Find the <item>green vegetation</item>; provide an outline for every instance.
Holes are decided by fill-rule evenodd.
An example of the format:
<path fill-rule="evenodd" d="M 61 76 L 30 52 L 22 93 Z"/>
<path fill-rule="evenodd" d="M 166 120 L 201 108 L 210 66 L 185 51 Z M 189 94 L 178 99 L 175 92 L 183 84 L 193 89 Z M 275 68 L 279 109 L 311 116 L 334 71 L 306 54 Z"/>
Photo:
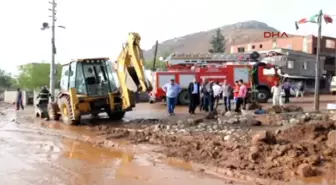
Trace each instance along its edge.
<path fill-rule="evenodd" d="M 19 73 L 17 77 L 16 78 L 17 86 L 23 89 L 35 89 L 40 88 L 40 87 L 45 85 L 49 86 L 50 72 L 50 64 L 48 63 L 43 62 L 41 63 L 33 63 L 22 65 L 18 67 Z M 56 69 L 57 74 L 56 81 L 57 83 L 60 79 L 61 73 L 61 66 L 60 64 L 56 64 L 57 68 Z"/>
<path fill-rule="evenodd" d="M 29 90 L 38 89 L 42 86 L 46 85 L 49 86 L 50 72 L 50 64 L 45 62 L 41 62 L 39 63 L 31 63 L 22 65 L 17 68 L 19 72 L 17 76 L 13 76 L 9 73 L 4 70 L 0 69 L 0 90 L 18 88 Z M 62 66 L 59 64 L 55 64 L 57 65 L 56 72 L 57 76 L 56 79 L 56 83 L 60 81 L 61 73 Z M 165 70 L 166 68 L 165 63 L 161 61 L 160 62 L 158 57 L 156 61 L 155 69 L 159 68 Z M 153 60 L 145 61 L 145 68 L 152 70 L 153 66 Z M 167 57 L 168 55 L 163 56 Z"/>
<path fill-rule="evenodd" d="M 173 52 L 163 52 L 163 55 L 162 52 L 159 58 L 158 56 L 156 59 L 155 69 L 154 70 L 159 69 L 166 70 L 167 68 L 166 69 L 166 64 L 162 61 L 159 60 L 160 57 L 163 57 L 163 59 L 165 59 Z M 154 60 L 146 60 L 145 63 L 145 68 L 148 69 L 153 70 L 153 67 Z"/>
<path fill-rule="evenodd" d="M 224 53 L 226 48 L 226 42 L 225 38 L 222 34 L 220 28 L 219 28 L 215 31 L 215 35 L 213 35 L 211 41 L 210 39 L 210 43 L 212 47 L 211 49 L 209 49 L 210 54 L 211 53 Z"/>
<path fill-rule="evenodd" d="M 10 74 L 5 71 L 1 69 L 0 70 L 0 90 L 2 89 L 6 89 L 10 88 L 14 86 L 15 82 L 12 77 L 11 74 Z"/>
<path fill-rule="evenodd" d="M 157 69 L 161 69 L 165 70 L 166 68 L 166 66 L 164 62 L 160 61 L 159 62 L 159 58 L 156 59 L 155 70 Z M 145 62 L 145 68 L 148 69 L 152 70 L 153 69 L 153 65 L 154 61 L 152 60 L 148 60 L 146 61 Z"/>

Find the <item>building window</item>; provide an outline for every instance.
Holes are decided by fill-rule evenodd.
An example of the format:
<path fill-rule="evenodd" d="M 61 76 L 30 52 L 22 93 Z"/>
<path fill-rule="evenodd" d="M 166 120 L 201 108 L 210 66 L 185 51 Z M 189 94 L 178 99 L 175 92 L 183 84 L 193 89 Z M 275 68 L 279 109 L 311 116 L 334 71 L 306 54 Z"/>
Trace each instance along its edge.
<path fill-rule="evenodd" d="M 245 48 L 243 47 L 239 47 L 238 50 L 238 52 L 245 52 Z"/>
<path fill-rule="evenodd" d="M 263 48 L 263 45 L 261 44 L 260 43 L 259 48 Z"/>
<path fill-rule="evenodd" d="M 325 44 L 326 48 L 331 48 L 331 49 L 335 48 L 335 41 L 333 40 L 327 39 Z"/>
<path fill-rule="evenodd" d="M 255 49 L 255 45 L 252 45 L 252 49 Z"/>
<path fill-rule="evenodd" d="M 330 58 L 326 58 L 325 61 L 325 65 L 335 65 L 335 58 L 333 57 L 328 57 Z"/>
<path fill-rule="evenodd" d="M 288 69 L 294 69 L 294 61 L 288 61 L 287 66 Z"/>
<path fill-rule="evenodd" d="M 316 55 L 317 53 L 317 48 L 315 46 L 313 50 L 313 55 Z"/>
<path fill-rule="evenodd" d="M 303 69 L 306 70 L 308 69 L 308 64 L 305 60 L 303 63 Z"/>

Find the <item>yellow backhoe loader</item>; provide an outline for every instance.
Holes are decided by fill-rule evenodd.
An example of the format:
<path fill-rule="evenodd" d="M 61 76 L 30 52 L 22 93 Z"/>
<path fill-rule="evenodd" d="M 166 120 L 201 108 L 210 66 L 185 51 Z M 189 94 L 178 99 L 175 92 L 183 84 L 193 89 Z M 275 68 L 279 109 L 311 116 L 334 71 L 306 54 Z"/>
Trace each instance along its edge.
<path fill-rule="evenodd" d="M 63 122 L 70 125 L 74 125 L 79 123 L 82 115 L 86 115 L 90 114 L 96 117 L 99 113 L 106 112 L 110 119 L 117 120 L 122 119 L 126 111 L 131 111 L 136 105 L 135 93 L 140 92 L 150 92 L 152 88 L 150 82 L 145 78 L 143 54 L 140 45 L 141 36 L 137 33 L 129 33 L 127 42 L 123 46 L 122 50 L 117 60 L 114 64 L 109 58 L 93 58 L 79 59 L 63 65 L 60 83 L 60 92 L 57 97 L 55 102 L 48 103 L 48 115 L 51 120 L 58 120 L 61 118 Z"/>

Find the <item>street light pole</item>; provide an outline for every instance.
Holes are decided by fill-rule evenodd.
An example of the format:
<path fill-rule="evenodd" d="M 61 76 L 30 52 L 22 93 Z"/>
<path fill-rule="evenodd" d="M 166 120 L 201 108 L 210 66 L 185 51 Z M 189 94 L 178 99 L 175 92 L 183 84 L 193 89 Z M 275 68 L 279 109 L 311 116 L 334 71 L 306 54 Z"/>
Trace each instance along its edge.
<path fill-rule="evenodd" d="M 51 30 L 52 34 L 51 40 L 52 50 L 52 57 L 50 67 L 50 87 L 51 99 L 53 102 L 55 95 L 55 59 L 56 50 L 55 43 L 55 31 L 56 13 L 56 4 L 55 0 L 51 0 L 53 1 L 49 3 L 53 4 L 52 5 L 52 10 L 51 8 L 52 16 L 51 14 L 52 22 Z"/>

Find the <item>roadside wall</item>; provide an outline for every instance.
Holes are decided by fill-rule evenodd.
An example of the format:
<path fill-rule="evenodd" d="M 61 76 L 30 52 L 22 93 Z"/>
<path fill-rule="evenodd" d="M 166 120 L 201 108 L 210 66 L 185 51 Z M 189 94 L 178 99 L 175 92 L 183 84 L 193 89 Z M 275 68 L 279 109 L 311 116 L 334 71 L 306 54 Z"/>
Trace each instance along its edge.
<path fill-rule="evenodd" d="M 149 102 L 149 97 L 148 93 L 144 92 L 145 93 L 139 93 L 138 101 L 141 102 Z M 39 92 L 40 91 L 36 91 L 36 89 L 33 93 L 34 106 L 35 104 L 36 106 L 37 101 L 36 98 Z M 58 95 L 60 91 L 61 90 L 55 89 L 55 95 Z"/>
<path fill-rule="evenodd" d="M 9 103 L 11 103 L 16 102 L 17 92 L 18 91 L 4 91 L 4 102 Z M 25 106 L 27 105 L 27 101 L 28 99 L 26 91 L 22 91 L 23 105 Z"/>

